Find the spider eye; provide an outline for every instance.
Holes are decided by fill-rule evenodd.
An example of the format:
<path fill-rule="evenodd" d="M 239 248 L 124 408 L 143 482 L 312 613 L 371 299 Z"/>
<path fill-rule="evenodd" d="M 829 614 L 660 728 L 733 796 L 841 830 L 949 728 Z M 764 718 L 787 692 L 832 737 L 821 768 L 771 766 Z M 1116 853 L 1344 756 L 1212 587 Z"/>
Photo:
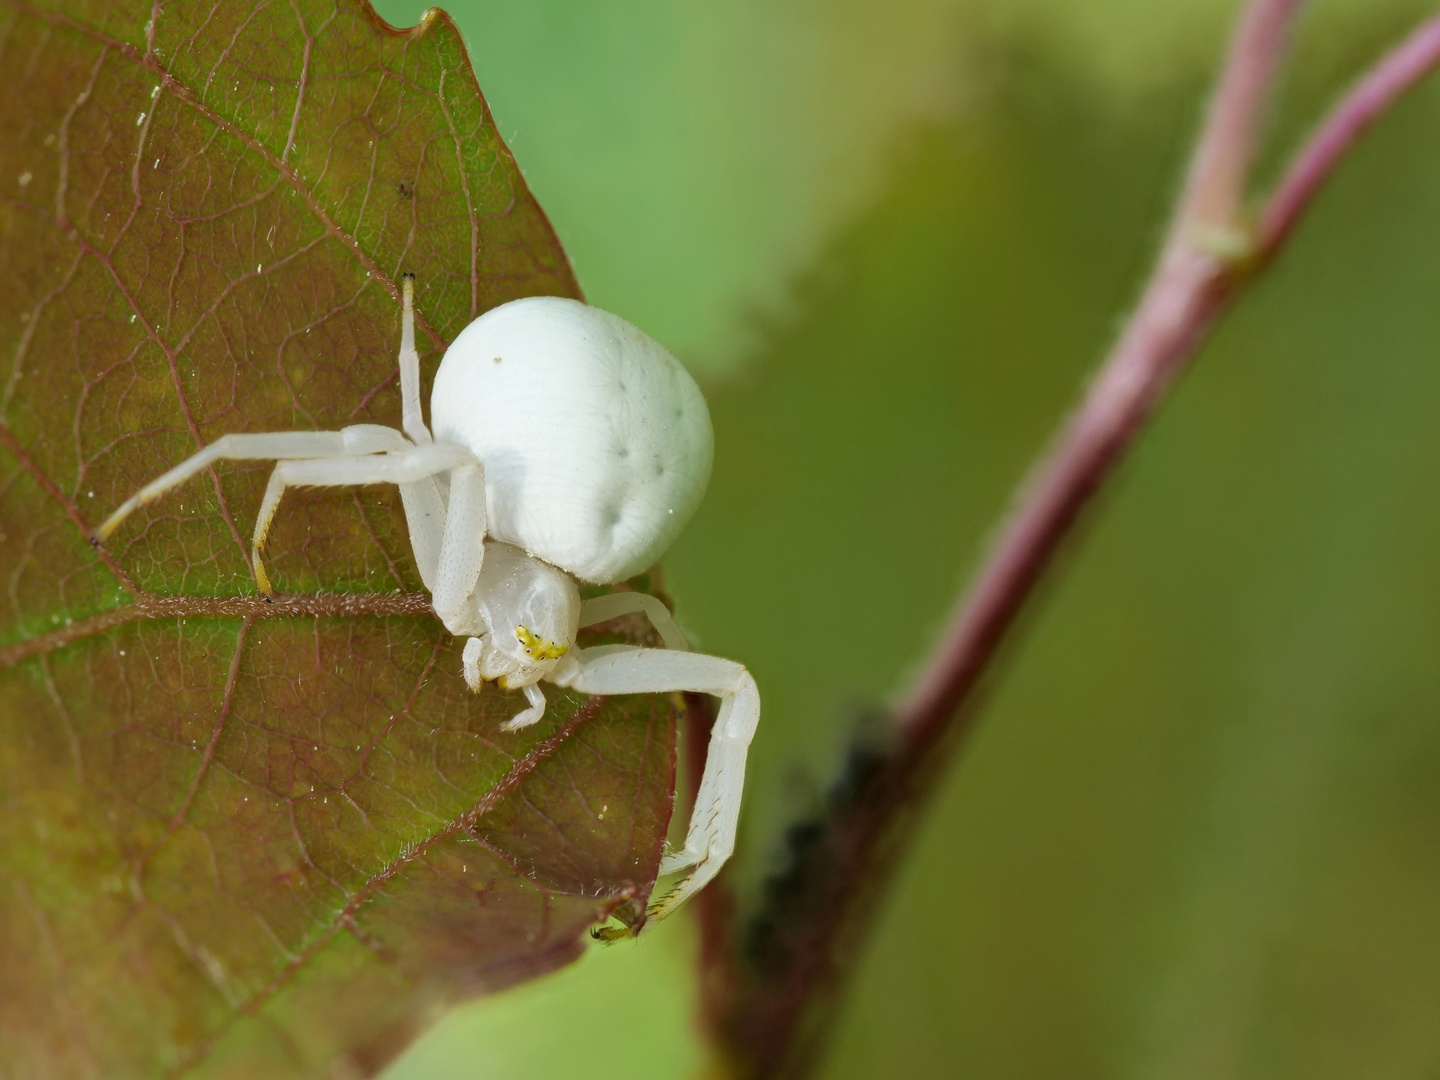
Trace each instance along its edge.
<path fill-rule="evenodd" d="M 556 659 L 565 655 L 569 649 L 569 645 L 563 645 L 538 637 L 522 624 L 516 626 L 515 633 L 526 654 L 534 659 L 541 661 Z"/>

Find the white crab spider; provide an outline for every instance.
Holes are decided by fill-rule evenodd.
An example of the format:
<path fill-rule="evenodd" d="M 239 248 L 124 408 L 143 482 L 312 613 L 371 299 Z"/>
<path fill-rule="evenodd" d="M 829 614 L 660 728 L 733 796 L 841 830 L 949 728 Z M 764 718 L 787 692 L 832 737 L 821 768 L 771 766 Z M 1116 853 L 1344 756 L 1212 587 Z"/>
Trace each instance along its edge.
<path fill-rule="evenodd" d="M 131 513 L 220 459 L 277 459 L 258 514 L 253 538 L 255 579 L 264 592 L 272 592 L 260 552 L 286 487 L 395 483 L 399 487 L 418 571 L 448 632 L 468 638 L 463 651 L 463 676 L 477 693 L 485 680 L 524 690 L 529 706 L 500 727 L 510 731 L 539 722 L 545 710 L 541 679 L 588 694 L 700 692 L 722 699 L 684 846 L 661 861 L 660 873 L 690 872 L 650 910 L 655 920 L 669 914 L 713 878 L 733 851 L 747 750 L 760 717 L 758 689 L 744 667 L 730 660 L 692 653 L 666 608 L 651 595 L 621 591 L 582 602 L 575 579 L 599 584 L 622 581 L 654 564 L 696 509 L 709 476 L 713 438 L 706 404 L 691 377 L 664 348 L 621 318 L 575 301 L 549 297 L 518 300 L 491 310 L 470 324 L 449 347 L 437 372 L 431 402 L 432 434 L 423 421 L 413 323 L 413 277 L 405 275 L 400 360 L 403 430 L 360 424 L 334 432 L 308 431 L 226 435 L 141 489 L 106 520 L 96 537 L 102 541 Z M 573 647 L 578 629 L 636 612 L 646 614 L 667 647 Z"/>

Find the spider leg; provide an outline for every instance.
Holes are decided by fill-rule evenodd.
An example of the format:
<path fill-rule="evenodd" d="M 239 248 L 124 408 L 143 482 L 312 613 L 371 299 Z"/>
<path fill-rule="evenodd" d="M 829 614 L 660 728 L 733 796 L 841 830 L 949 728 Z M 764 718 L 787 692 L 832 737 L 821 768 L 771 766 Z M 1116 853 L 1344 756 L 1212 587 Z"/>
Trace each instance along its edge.
<path fill-rule="evenodd" d="M 501 731 L 511 732 L 529 727 L 543 718 L 546 707 L 546 700 L 538 685 L 533 683 L 521 688 L 530 706 L 510 719 L 498 725 Z"/>
<path fill-rule="evenodd" d="M 584 601 L 580 613 L 580 624 L 582 628 L 606 622 L 624 615 L 635 613 L 644 613 L 660 636 L 666 648 L 672 650 L 689 651 L 688 640 L 675 622 L 670 612 L 659 599 L 648 594 L 637 592 L 615 592 Z"/>
<path fill-rule="evenodd" d="M 407 523 L 413 553 L 422 582 L 427 590 L 433 590 L 440 557 L 440 551 L 446 517 L 446 505 L 435 476 L 416 481 L 398 483 L 398 487 Z"/>
<path fill-rule="evenodd" d="M 400 449 L 410 444 L 399 431 L 376 425 L 355 425 L 335 432 L 300 431 L 290 432 L 228 434 L 196 453 L 145 486 L 110 515 L 97 531 L 96 540 L 103 541 L 135 510 L 153 501 L 219 460 L 267 460 L 347 457 Z"/>
<path fill-rule="evenodd" d="M 573 653 L 574 661 L 556 670 L 553 682 L 589 694 L 657 693 L 682 691 L 708 693 L 721 698 L 721 706 L 713 728 L 704 768 L 683 849 L 664 858 L 659 869 L 662 874 L 689 868 L 689 875 L 651 908 L 650 917 L 658 921 L 674 911 L 716 875 L 734 849 L 748 748 L 760 719 L 760 699 L 753 679 L 742 665 L 719 657 L 665 649 L 649 649 L 630 646 L 602 646 Z"/>
<path fill-rule="evenodd" d="M 486 643 L 482 636 L 472 636 L 467 640 L 462 653 L 463 674 L 469 688 L 476 693 L 480 691 L 482 683 L 480 661 L 486 650 Z"/>
<path fill-rule="evenodd" d="M 476 466 L 474 455 L 457 443 L 429 444 L 356 457 L 331 457 L 281 461 L 273 471 L 258 514 L 253 539 L 255 576 L 262 591 L 272 591 L 260 555 L 281 498 L 289 486 L 354 486 L 378 483 L 401 484 L 402 499 L 407 485 L 415 489 L 440 474 L 465 466 Z M 444 509 L 440 509 L 438 518 L 415 518 L 410 516 L 410 501 L 406 500 L 407 519 L 419 563 L 421 549 L 444 551 L 443 539 L 437 540 L 435 534 L 444 530 Z M 436 571 L 428 575 L 422 562 L 420 572 L 428 587 Z"/>
<path fill-rule="evenodd" d="M 461 635 L 476 630 L 465 609 L 465 603 L 474 591 L 481 570 L 487 522 L 483 466 L 477 463 L 455 466 L 450 473 L 449 501 L 445 516 L 432 595 L 434 610 L 446 627 L 454 634 Z"/>
<path fill-rule="evenodd" d="M 402 406 L 402 429 L 417 446 L 430 443 L 433 437 L 424 422 L 421 402 L 419 360 L 414 337 L 413 291 L 414 275 L 406 272 L 403 276 L 402 336 L 398 362 L 400 375 Z"/>

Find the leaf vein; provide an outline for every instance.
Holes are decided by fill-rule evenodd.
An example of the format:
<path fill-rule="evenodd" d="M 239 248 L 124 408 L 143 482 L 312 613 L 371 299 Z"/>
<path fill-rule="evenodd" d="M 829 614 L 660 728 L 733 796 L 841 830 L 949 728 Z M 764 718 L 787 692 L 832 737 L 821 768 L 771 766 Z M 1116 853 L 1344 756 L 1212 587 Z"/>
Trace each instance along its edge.
<path fill-rule="evenodd" d="M 0 418 L 0 442 L 32 477 L 39 486 L 62 507 L 66 515 L 87 540 L 93 535 L 93 530 L 80 513 L 78 507 L 38 465 L 19 441 L 7 423 Z M 122 588 L 136 597 L 144 595 L 110 553 L 101 548 L 96 550 L 100 560 L 112 573 Z"/>
<path fill-rule="evenodd" d="M 91 26 L 63 14 L 40 9 L 22 0 L 11 0 L 13 6 L 31 16 L 54 25 L 62 25 L 113 49 L 138 66 L 152 71 L 160 77 L 162 90 L 191 108 L 219 129 L 237 139 L 263 159 L 304 201 L 307 207 L 328 231 L 349 250 L 363 269 L 388 290 L 397 306 L 401 303 L 400 289 L 394 279 L 383 271 L 362 248 L 357 238 L 337 222 L 325 208 L 309 185 L 304 182 L 295 168 L 279 158 L 264 144 L 201 100 L 194 89 L 178 80 L 155 54 L 146 54 L 132 44 L 112 37 Z M 444 348 L 448 343 L 423 314 L 416 311 L 416 328 L 429 337 L 435 347 Z"/>
<path fill-rule="evenodd" d="M 284 595 L 269 599 L 263 596 L 160 596 L 137 591 L 138 601 L 98 613 L 38 635 L 0 646 L 0 671 L 139 619 L 226 618 L 371 617 L 422 616 L 434 615 L 429 595 L 421 593 L 325 593 Z M 0 424 L 0 439 L 5 430 Z"/>
<path fill-rule="evenodd" d="M 285 964 L 271 981 L 237 1005 L 206 1039 L 197 1044 L 171 1076 L 181 1076 L 204 1061 L 230 1027 L 242 1017 L 255 1014 L 296 976 L 334 937 L 351 923 L 360 909 L 391 880 L 428 853 L 436 845 L 473 827 L 478 820 L 512 791 L 532 772 L 563 745 L 577 729 L 594 717 L 607 699 L 598 696 L 591 698 L 549 736 L 518 761 L 475 805 L 420 841 L 405 847 L 399 856 L 374 874 L 292 960 Z"/>

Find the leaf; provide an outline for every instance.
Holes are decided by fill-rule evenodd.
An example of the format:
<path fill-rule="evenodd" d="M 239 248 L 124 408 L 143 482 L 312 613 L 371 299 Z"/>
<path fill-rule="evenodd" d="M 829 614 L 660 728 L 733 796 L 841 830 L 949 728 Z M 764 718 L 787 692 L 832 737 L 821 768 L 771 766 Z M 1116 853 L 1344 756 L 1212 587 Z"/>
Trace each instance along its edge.
<path fill-rule="evenodd" d="M 313 491 L 286 496 L 267 561 L 282 596 L 272 605 L 254 591 L 245 542 L 268 469 L 230 464 L 193 481 L 130 520 L 102 551 L 88 543 L 93 525 L 141 484 L 223 433 L 397 423 L 398 275 L 418 274 L 419 333 L 427 377 L 450 339 L 478 313 L 520 295 L 579 295 L 564 253 L 492 124 L 457 33 L 443 13 L 399 34 L 354 0 L 141 5 L 85 2 L 41 6 L 7 0 L 0 12 L 0 56 L 13 85 L 0 104 L 0 357 L 0 691 L 0 1075 L 53 1077 L 369 1075 L 449 1000 L 530 978 L 576 957 L 585 928 L 618 909 L 636 919 L 653 884 L 672 801 L 675 729 L 668 700 L 583 698 L 552 691 L 546 722 L 520 735 L 496 730 L 524 701 L 495 689 L 471 696 L 461 677 L 460 647 L 429 613 L 393 490 Z"/>

